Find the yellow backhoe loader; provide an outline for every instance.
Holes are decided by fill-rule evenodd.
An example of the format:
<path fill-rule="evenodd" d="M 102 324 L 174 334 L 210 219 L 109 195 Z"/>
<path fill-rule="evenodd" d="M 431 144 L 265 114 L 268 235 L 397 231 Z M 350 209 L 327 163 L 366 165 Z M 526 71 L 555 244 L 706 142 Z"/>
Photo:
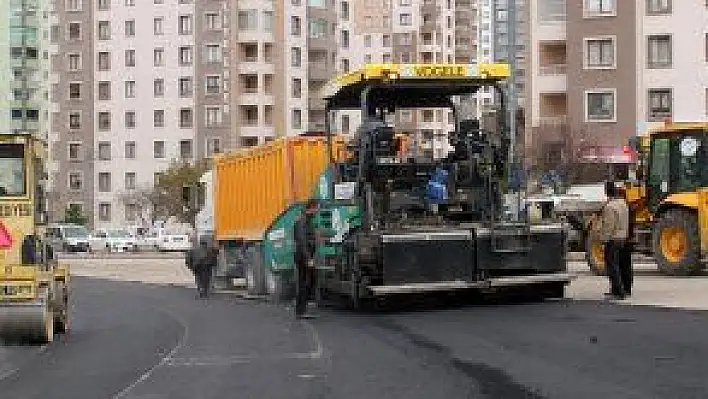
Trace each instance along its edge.
<path fill-rule="evenodd" d="M 623 183 L 622 188 L 631 210 L 634 251 L 653 255 L 661 274 L 681 276 L 695 274 L 705 269 L 708 252 L 708 123 L 667 123 L 652 130 L 632 141 L 632 145 L 639 155 L 636 170 L 636 181 Z M 602 245 L 590 230 L 586 247 L 591 269 L 598 274 L 605 274 Z"/>

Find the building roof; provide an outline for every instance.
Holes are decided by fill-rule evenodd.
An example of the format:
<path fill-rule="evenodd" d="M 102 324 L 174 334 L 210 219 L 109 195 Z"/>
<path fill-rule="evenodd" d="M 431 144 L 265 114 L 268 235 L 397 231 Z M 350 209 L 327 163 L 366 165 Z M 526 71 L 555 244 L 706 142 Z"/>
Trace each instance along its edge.
<path fill-rule="evenodd" d="M 399 108 L 449 107 L 451 96 L 474 93 L 481 87 L 498 85 L 510 76 L 510 68 L 508 64 L 500 63 L 489 63 L 487 64 L 367 64 L 359 69 L 332 79 L 321 91 L 321 96 L 327 103 L 330 109 L 359 109 L 361 105 L 361 94 L 369 86 L 373 92 L 367 99 L 378 107 Z"/>

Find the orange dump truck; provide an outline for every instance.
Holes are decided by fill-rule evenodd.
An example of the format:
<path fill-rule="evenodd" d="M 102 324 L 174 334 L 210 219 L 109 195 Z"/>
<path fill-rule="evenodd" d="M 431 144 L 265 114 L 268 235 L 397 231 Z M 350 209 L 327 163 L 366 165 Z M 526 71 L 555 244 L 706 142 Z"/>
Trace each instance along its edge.
<path fill-rule="evenodd" d="M 214 236 L 220 247 L 220 260 L 216 275 L 218 280 L 246 277 L 250 292 L 264 294 L 268 283 L 267 267 L 258 264 L 263 258 L 261 254 L 261 244 L 268 229 L 294 204 L 305 201 L 313 195 L 320 179 L 328 164 L 327 141 L 325 137 L 305 137 L 299 136 L 279 139 L 261 146 L 219 156 L 215 159 L 213 188 L 214 208 Z M 342 147 L 342 139 L 335 139 L 333 147 L 336 154 Z"/>

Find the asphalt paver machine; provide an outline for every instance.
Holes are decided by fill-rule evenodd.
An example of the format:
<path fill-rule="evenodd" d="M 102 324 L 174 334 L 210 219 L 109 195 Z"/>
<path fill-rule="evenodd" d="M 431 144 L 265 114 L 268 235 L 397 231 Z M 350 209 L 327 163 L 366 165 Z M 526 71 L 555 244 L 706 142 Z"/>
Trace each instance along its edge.
<path fill-rule="evenodd" d="M 397 294 L 466 290 L 494 291 L 512 288 L 528 289 L 545 297 L 562 297 L 571 279 L 566 266 L 566 225 L 559 223 L 531 224 L 526 218 L 506 218 L 503 200 L 507 184 L 509 131 L 502 117 L 495 128 L 482 128 L 476 119 L 460 120 L 455 99 L 488 87 L 495 91 L 504 116 L 504 86 L 510 70 L 507 64 L 371 64 L 333 80 L 323 89 L 327 107 L 327 135 L 332 138 L 331 115 L 333 111 L 360 110 L 362 123 L 349 142 L 348 156 L 343 162 L 333 160 L 325 175 L 321 207 L 315 219 L 318 235 L 319 293 L 323 296 L 335 294 L 346 297 L 355 308 L 369 300 Z M 448 135 L 451 150 L 447 156 L 438 159 L 415 156 L 402 148 L 406 135 L 385 120 L 398 109 L 451 108 L 455 121 L 455 131 Z"/>

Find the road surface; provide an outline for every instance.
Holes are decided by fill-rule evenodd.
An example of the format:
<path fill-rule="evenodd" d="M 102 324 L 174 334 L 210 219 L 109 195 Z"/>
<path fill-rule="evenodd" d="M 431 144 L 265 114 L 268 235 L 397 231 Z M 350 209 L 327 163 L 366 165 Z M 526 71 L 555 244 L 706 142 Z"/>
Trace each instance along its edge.
<path fill-rule="evenodd" d="M 33 398 L 61 397 L 74 398 L 353 398 L 645 398 L 650 397 L 707 398 L 708 318 L 703 312 L 620 305 L 599 301 L 573 300 L 519 304 L 470 304 L 460 307 L 419 307 L 373 314 L 356 314 L 334 309 L 321 309 L 316 320 L 296 321 L 287 307 L 224 295 L 198 301 L 190 288 L 80 277 L 73 279 L 73 330 L 70 335 L 46 347 L 0 347 L 0 390 L 2 397 Z"/>

